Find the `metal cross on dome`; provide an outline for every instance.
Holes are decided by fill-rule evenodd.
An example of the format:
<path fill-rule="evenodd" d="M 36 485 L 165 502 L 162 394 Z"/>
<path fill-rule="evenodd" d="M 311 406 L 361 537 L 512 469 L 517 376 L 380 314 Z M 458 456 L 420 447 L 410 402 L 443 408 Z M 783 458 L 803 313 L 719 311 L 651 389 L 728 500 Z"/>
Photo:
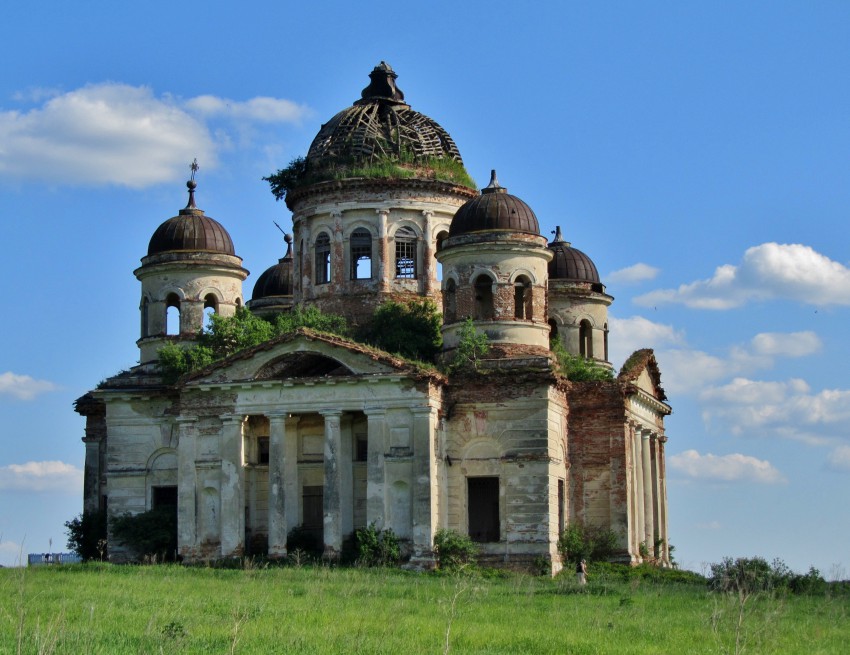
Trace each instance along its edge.
<path fill-rule="evenodd" d="M 191 181 L 194 181 L 195 177 L 195 173 L 199 170 L 199 166 L 197 162 L 197 158 L 195 158 L 192 163 L 190 167 L 192 172 L 191 173 L 191 178 L 190 176 Z"/>

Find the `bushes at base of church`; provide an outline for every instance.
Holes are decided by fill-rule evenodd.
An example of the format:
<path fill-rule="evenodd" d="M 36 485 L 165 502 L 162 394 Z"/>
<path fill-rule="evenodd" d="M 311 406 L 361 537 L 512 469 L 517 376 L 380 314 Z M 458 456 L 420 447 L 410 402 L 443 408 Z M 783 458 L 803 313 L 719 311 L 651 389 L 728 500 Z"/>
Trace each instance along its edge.
<path fill-rule="evenodd" d="M 434 551 L 437 558 L 438 568 L 446 570 L 453 570 L 468 565 L 475 565 L 478 554 L 478 547 L 469 537 L 454 530 L 446 529 L 439 529 L 434 536 Z"/>
<path fill-rule="evenodd" d="M 67 547 L 80 556 L 84 561 L 97 560 L 105 560 L 107 555 L 107 517 L 105 509 L 94 512 L 84 512 L 76 517 L 64 523 L 68 539 Z"/>
<path fill-rule="evenodd" d="M 608 560 L 614 553 L 619 541 L 617 534 L 610 530 L 593 527 L 586 527 L 578 523 L 568 525 L 559 537 L 558 544 L 558 551 L 564 564 L 570 563 L 574 564 L 583 558 L 591 562 Z"/>
<path fill-rule="evenodd" d="M 365 528 L 357 529 L 354 534 L 356 546 L 356 556 L 355 563 L 367 566 L 391 566 L 397 564 L 401 557 L 401 551 L 398 539 L 392 529 L 379 530 L 374 523 Z"/>
<path fill-rule="evenodd" d="M 177 559 L 177 515 L 176 506 L 167 505 L 134 515 L 129 513 L 114 517 L 111 522 L 112 533 L 116 541 L 128 547 L 140 559 L 155 559 L 161 561 L 172 561 Z"/>

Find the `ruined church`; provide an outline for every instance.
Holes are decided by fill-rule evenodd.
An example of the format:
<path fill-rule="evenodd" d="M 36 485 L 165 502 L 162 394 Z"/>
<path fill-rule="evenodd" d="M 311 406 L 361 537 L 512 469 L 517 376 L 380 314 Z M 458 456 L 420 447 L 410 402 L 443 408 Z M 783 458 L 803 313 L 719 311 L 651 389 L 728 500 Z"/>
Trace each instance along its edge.
<path fill-rule="evenodd" d="M 293 217 L 284 257 L 256 278 L 248 299 L 242 289 L 249 275 L 224 225 L 203 212 L 193 173 L 187 206 L 155 229 L 135 275 L 140 283 L 139 364 L 104 381 L 76 402 L 76 411 L 85 417 L 84 509 L 115 516 L 168 506 L 176 513 L 178 556 L 187 563 L 252 554 L 286 557 L 288 536 L 295 528 L 315 534 L 328 557 L 338 556 L 348 535 L 369 524 L 396 532 L 410 568 L 434 567 L 434 534 L 443 527 L 465 533 L 478 543 L 485 563 L 511 568 L 560 567 L 556 541 L 568 523 L 611 529 L 618 537 L 617 560 L 636 563 L 650 559 L 669 565 L 664 417 L 670 413 L 652 350 L 638 350 L 611 380 L 574 382 L 561 375 L 550 347 L 558 339 L 567 352 L 608 368 L 608 295 L 591 258 L 565 240 L 559 228 L 551 243 L 541 233 L 535 211 L 492 176 L 485 189 L 473 189 L 454 140 L 436 121 L 412 109 L 396 83 L 397 74 L 383 62 L 373 70 L 360 98 L 324 123 L 287 183 L 284 200 Z M 349 339 L 301 329 L 239 352 L 168 383 L 156 363 L 159 349 L 170 342 L 187 348 L 196 342 L 209 312 L 230 317 L 243 305 L 262 318 L 308 306 L 345 317 L 351 325 L 366 325 L 382 302 L 431 298 L 442 311 L 443 362 L 451 362 L 469 320 L 491 348 L 476 364 L 447 374 Z M 123 562 L 132 554 L 110 534 L 109 558 Z"/>

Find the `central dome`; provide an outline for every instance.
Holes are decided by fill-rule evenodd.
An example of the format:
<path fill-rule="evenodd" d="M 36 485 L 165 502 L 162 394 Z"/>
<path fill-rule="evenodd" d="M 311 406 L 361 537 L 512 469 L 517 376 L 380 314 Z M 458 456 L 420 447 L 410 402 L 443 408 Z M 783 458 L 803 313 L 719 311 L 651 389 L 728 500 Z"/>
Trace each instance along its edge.
<path fill-rule="evenodd" d="M 412 109 L 404 100 L 404 94 L 395 84 L 397 75 L 387 63 L 381 62 L 370 74 L 370 84 L 362 91 L 361 98 L 350 107 L 338 113 L 322 127 L 310 146 L 307 156 L 307 168 L 312 170 L 351 166 L 360 163 L 375 163 L 390 160 L 415 166 L 419 163 L 426 164 L 429 159 L 449 159 L 462 164 L 460 153 L 450 135 L 434 120 Z"/>

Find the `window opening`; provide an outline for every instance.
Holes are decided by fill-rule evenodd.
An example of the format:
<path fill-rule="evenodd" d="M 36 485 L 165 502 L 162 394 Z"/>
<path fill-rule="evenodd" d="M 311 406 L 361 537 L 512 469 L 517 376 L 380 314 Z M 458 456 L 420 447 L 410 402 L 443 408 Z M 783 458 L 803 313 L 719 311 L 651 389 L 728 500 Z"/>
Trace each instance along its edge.
<path fill-rule="evenodd" d="M 532 320 L 532 289 L 530 280 L 524 276 L 519 276 L 515 282 L 515 292 L 514 296 L 515 306 L 515 318 L 522 320 Z"/>
<path fill-rule="evenodd" d="M 257 464 L 263 465 L 263 464 L 267 465 L 270 461 L 270 439 L 267 435 L 266 437 L 257 437 Z"/>
<path fill-rule="evenodd" d="M 580 347 L 580 354 L 581 356 L 589 359 L 593 357 L 592 327 L 589 321 L 585 319 L 580 322 L 580 331 L 579 335 Z"/>
<path fill-rule="evenodd" d="M 444 306 L 443 310 L 445 323 L 454 323 L 457 319 L 457 312 L 456 285 L 454 279 L 449 279 L 446 283 L 443 298 L 444 302 Z"/>
<path fill-rule="evenodd" d="M 148 320 L 149 304 L 147 298 L 143 298 L 141 306 L 141 337 L 144 338 L 148 336 Z"/>
<path fill-rule="evenodd" d="M 550 327 L 550 340 L 554 339 L 558 337 L 558 331 L 557 322 L 553 319 L 549 319 L 548 324 Z"/>
<path fill-rule="evenodd" d="M 302 490 L 302 525 L 304 532 L 314 537 L 320 545 L 323 541 L 323 486 L 319 485 L 311 486 L 305 485 Z"/>
<path fill-rule="evenodd" d="M 558 518 L 559 534 L 563 533 L 566 527 L 565 522 L 565 484 L 564 480 L 558 479 Z"/>
<path fill-rule="evenodd" d="M 488 275 L 482 274 L 476 278 L 474 285 L 475 297 L 475 307 L 476 313 L 475 318 L 478 320 L 486 320 L 494 318 L 494 310 L 492 284 L 491 278 Z"/>
<path fill-rule="evenodd" d="M 360 462 L 367 462 L 368 458 L 368 435 L 365 433 L 355 434 L 355 461 Z"/>
<path fill-rule="evenodd" d="M 604 341 L 603 345 L 604 349 L 604 359 L 607 363 L 608 359 L 608 335 L 609 337 L 608 326 L 605 322 L 604 327 L 603 337 Z"/>
<path fill-rule="evenodd" d="M 168 506 L 172 506 L 176 507 L 178 501 L 177 486 L 158 486 L 152 488 L 152 507 L 155 509 Z"/>
<path fill-rule="evenodd" d="M 448 231 L 442 231 L 437 235 L 436 240 L 436 252 L 440 252 L 443 248 L 445 240 L 448 238 Z M 437 265 L 437 280 L 442 282 L 443 276 L 443 265 L 438 260 Z"/>
<path fill-rule="evenodd" d="M 315 244 L 316 267 L 315 284 L 322 284 L 330 282 L 331 269 L 330 246 L 330 237 L 324 232 L 317 237 Z"/>
<path fill-rule="evenodd" d="M 179 335 L 181 332 L 181 321 L 180 302 L 179 297 L 175 294 L 169 294 L 166 300 L 166 335 Z"/>
<path fill-rule="evenodd" d="M 468 514 L 469 536 L 473 541 L 482 543 L 499 541 L 500 535 L 499 508 L 499 477 L 476 477 L 467 479 L 468 485 Z"/>
<path fill-rule="evenodd" d="M 350 238 L 350 245 L 351 279 L 371 279 L 372 275 L 372 238 L 370 233 L 365 228 L 358 228 L 352 234 Z"/>
<path fill-rule="evenodd" d="M 211 316 L 218 312 L 218 303 L 217 298 L 212 294 L 208 294 L 205 299 L 203 314 L 203 327 L 205 330 L 209 330 L 211 326 Z"/>
<path fill-rule="evenodd" d="M 417 274 L 416 265 L 416 252 L 417 246 L 416 235 L 412 228 L 404 226 L 398 229 L 395 235 L 396 265 L 396 278 L 409 279 L 415 279 Z"/>

